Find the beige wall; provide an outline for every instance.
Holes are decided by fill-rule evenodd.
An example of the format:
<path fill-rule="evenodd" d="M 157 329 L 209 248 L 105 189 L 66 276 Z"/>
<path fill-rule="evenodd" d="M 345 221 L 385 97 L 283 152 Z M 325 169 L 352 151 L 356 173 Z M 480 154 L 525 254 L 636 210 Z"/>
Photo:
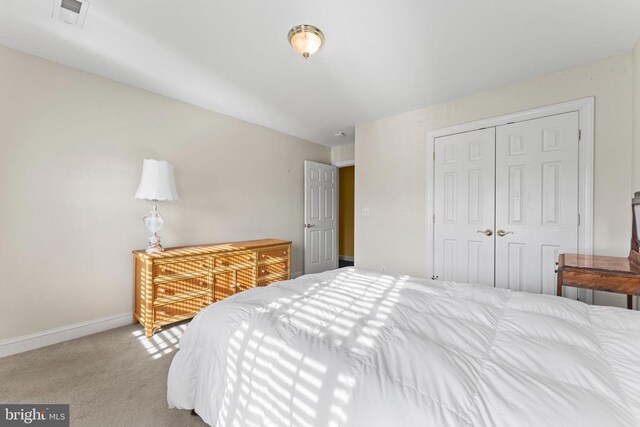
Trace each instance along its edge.
<path fill-rule="evenodd" d="M 302 272 L 303 163 L 305 159 L 329 163 L 331 149 L 134 88 L 9 49 L 0 47 L 0 301 L 0 340 L 75 323 L 132 311 L 132 250 L 146 246 L 147 233 L 140 218 L 151 208 L 150 203 L 134 199 L 144 157 L 168 160 L 175 164 L 177 186 L 181 200 L 159 206 L 167 224 L 161 234 L 166 246 L 272 237 L 292 240 L 294 248 L 292 271 Z"/>
<path fill-rule="evenodd" d="M 633 91 L 633 108 L 632 112 L 633 128 L 633 192 L 640 191 L 640 42 L 639 40 L 632 52 L 633 68 L 633 81 L 632 85 Z"/>
<path fill-rule="evenodd" d="M 421 276 L 425 275 L 426 244 L 425 239 L 426 180 L 426 131 L 589 96 L 596 97 L 594 244 L 596 254 L 626 256 L 629 250 L 630 220 L 630 199 L 632 195 L 632 93 L 632 54 L 628 53 L 585 66 L 547 75 L 542 77 L 361 125 L 356 127 L 356 213 L 363 207 L 370 208 L 370 217 L 356 216 L 356 266 L 378 269 L 384 266 L 389 270 Z M 624 296 L 597 295 L 596 302 L 624 305 Z"/>
<path fill-rule="evenodd" d="M 349 144 L 345 145 L 337 146 L 331 148 L 331 162 L 335 164 L 336 163 L 345 161 L 354 160 L 355 158 L 355 144 Z"/>

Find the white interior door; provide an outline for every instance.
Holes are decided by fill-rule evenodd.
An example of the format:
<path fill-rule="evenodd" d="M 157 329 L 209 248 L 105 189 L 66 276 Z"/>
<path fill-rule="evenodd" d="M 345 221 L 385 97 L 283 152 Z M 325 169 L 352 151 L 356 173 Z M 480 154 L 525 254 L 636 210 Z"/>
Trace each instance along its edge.
<path fill-rule="evenodd" d="M 434 196 L 434 277 L 445 280 L 494 286 L 494 259 L 495 181 L 495 128 L 479 130 L 435 139 Z"/>
<path fill-rule="evenodd" d="M 496 139 L 496 286 L 514 290 L 536 293 L 555 294 L 555 262 L 560 252 L 578 252 L 578 211 L 579 119 L 577 111 L 497 127 Z"/>
<path fill-rule="evenodd" d="M 337 207 L 338 178 L 337 167 L 310 161 L 304 161 L 305 173 L 305 204 L 304 208 L 305 216 L 305 226 L 304 239 L 305 243 L 304 258 L 305 274 L 315 273 L 338 268 L 338 239 Z"/>

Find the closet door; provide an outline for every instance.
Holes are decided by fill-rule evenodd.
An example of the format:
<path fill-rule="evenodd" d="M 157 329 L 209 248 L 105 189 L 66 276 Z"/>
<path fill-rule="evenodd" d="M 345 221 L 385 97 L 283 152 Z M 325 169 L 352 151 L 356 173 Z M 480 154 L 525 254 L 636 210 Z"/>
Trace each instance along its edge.
<path fill-rule="evenodd" d="M 438 138 L 435 141 L 434 194 L 434 276 L 441 280 L 445 280 L 494 286 L 494 243 L 495 141 L 495 128 L 481 130 Z"/>
<path fill-rule="evenodd" d="M 578 252 L 578 171 L 579 157 L 578 112 L 573 112 L 497 127 L 496 135 L 496 287 L 535 293 L 555 294 L 555 262 L 560 252 Z"/>

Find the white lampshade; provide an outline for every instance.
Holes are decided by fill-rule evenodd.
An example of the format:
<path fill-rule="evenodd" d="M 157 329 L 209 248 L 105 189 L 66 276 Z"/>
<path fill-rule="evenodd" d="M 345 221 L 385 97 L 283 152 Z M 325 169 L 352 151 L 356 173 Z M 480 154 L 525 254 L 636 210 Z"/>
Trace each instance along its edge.
<path fill-rule="evenodd" d="M 164 201 L 173 201 L 179 199 L 175 185 L 174 176 L 174 169 L 172 163 L 150 159 L 144 159 L 142 174 L 139 186 L 135 195 L 135 199 L 140 199 Z"/>

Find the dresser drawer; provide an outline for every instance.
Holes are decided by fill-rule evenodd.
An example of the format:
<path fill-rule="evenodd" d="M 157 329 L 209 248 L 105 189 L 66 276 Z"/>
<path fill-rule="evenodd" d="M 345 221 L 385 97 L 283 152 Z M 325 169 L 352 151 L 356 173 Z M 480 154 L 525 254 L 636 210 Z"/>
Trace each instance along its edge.
<path fill-rule="evenodd" d="M 236 292 L 240 292 L 245 290 L 250 289 L 255 287 L 256 279 L 256 271 L 254 267 L 249 269 L 239 270 L 236 273 Z"/>
<path fill-rule="evenodd" d="M 228 271 L 230 272 L 219 273 L 214 275 L 214 301 L 219 301 L 224 299 L 234 294 L 236 290 L 235 279 L 235 271 Z"/>
<path fill-rule="evenodd" d="M 154 264 L 153 271 L 154 277 L 159 277 L 180 274 L 197 272 L 209 269 L 209 264 L 210 260 L 206 258 L 203 259 L 172 262 L 170 263 Z"/>
<path fill-rule="evenodd" d="M 196 278 L 169 282 L 158 284 L 154 286 L 154 299 L 170 297 L 190 292 L 199 291 L 208 289 L 208 282 L 206 277 Z"/>
<path fill-rule="evenodd" d="M 288 261 L 283 261 L 285 262 L 281 262 L 270 264 L 260 265 L 258 269 L 258 278 L 269 276 L 275 274 L 282 275 L 286 275 L 289 270 L 288 265 Z"/>
<path fill-rule="evenodd" d="M 191 317 L 196 313 L 209 305 L 209 295 L 200 297 L 159 306 L 154 309 L 154 323 L 161 323 L 182 317 L 186 318 Z"/>
<path fill-rule="evenodd" d="M 287 258 L 289 255 L 289 248 L 285 246 L 285 247 L 276 248 L 272 248 L 258 251 L 258 262 L 266 261 L 279 258 Z"/>
<path fill-rule="evenodd" d="M 255 262 L 255 255 L 252 253 L 243 253 L 239 254 L 217 257 L 214 260 L 214 268 L 216 269 L 239 266 Z"/>
<path fill-rule="evenodd" d="M 218 301 L 228 297 L 236 293 L 255 287 L 256 272 L 255 268 L 246 268 L 233 271 L 219 273 L 214 275 L 214 295 L 215 301 Z"/>
<path fill-rule="evenodd" d="M 281 276 L 271 277 L 266 280 L 261 280 L 257 285 L 258 287 L 262 287 L 267 286 L 273 283 L 288 280 L 288 274 L 286 274 Z"/>

